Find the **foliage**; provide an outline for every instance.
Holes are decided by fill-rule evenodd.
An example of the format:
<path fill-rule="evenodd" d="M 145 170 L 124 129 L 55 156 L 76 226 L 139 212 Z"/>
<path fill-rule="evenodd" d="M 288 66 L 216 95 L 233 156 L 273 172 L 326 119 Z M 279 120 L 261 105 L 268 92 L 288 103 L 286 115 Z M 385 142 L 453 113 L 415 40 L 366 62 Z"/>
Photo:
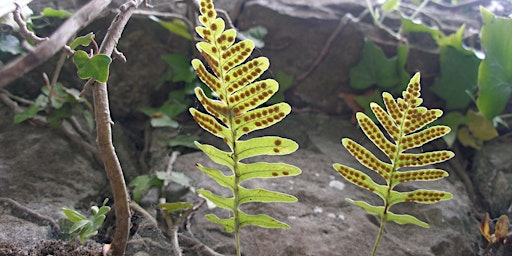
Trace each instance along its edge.
<path fill-rule="evenodd" d="M 298 144 L 289 139 L 273 136 L 260 137 L 241 141 L 241 137 L 253 131 L 266 128 L 282 120 L 291 110 L 290 106 L 283 102 L 264 107 L 257 108 L 269 99 L 278 90 L 279 84 L 273 79 L 254 81 L 269 68 L 269 61 L 265 56 L 246 61 L 254 48 L 254 43 L 250 40 L 244 40 L 234 44 L 237 32 L 233 29 L 225 30 L 225 23 L 216 13 L 211 0 L 201 0 L 200 5 L 201 16 L 199 20 L 203 26 L 196 27 L 197 32 L 205 41 L 196 44 L 197 48 L 208 64 L 214 74 L 210 73 L 200 60 L 194 59 L 192 64 L 200 79 L 218 96 L 219 100 L 209 99 L 201 88 L 195 88 L 195 94 L 208 114 L 190 107 L 190 112 L 197 123 L 204 129 L 223 140 L 229 146 L 229 151 L 223 151 L 213 146 L 196 142 L 197 146 L 216 163 L 228 167 L 231 172 L 228 176 L 220 170 L 206 167 L 198 163 L 198 168 L 232 193 L 232 197 L 225 198 L 206 190 L 198 190 L 199 194 L 221 208 L 229 210 L 232 214 L 232 218 L 222 219 L 214 214 L 204 216 L 209 220 L 222 226 L 226 231 L 234 233 L 237 255 L 241 255 L 239 229 L 249 225 L 271 228 L 289 228 L 289 226 L 265 214 L 250 215 L 240 209 L 241 205 L 252 202 L 297 202 L 296 198 L 290 195 L 259 188 L 249 189 L 242 186 L 242 182 L 256 178 L 273 178 L 298 175 L 301 171 L 297 167 L 282 163 L 269 163 L 263 162 L 245 163 L 241 160 L 260 155 L 280 155 L 292 153 L 297 150 Z"/>
<path fill-rule="evenodd" d="M 179 126 L 178 122 L 174 120 L 174 118 L 185 111 L 192 103 L 192 101 L 189 97 L 194 94 L 194 87 L 201 87 L 205 90 L 209 90 L 198 78 L 190 63 L 190 58 L 179 54 L 167 54 L 162 56 L 162 58 L 168 65 L 170 69 L 165 73 L 156 86 L 158 87 L 162 86 L 165 82 L 180 83 L 184 84 L 182 89 L 176 89 L 169 93 L 167 101 L 162 106 L 155 108 L 146 107 L 141 109 L 142 112 L 151 118 L 150 123 L 152 127 L 167 127 L 176 128 Z"/>
<path fill-rule="evenodd" d="M 132 193 L 134 202 L 140 202 L 144 195 L 146 195 L 151 187 L 156 186 L 161 186 L 163 185 L 163 181 L 157 177 L 155 176 L 143 175 L 141 175 L 136 177 L 127 185 L 132 188 L 133 188 Z"/>
<path fill-rule="evenodd" d="M 93 236 L 97 234 L 99 229 L 103 223 L 106 217 L 106 214 L 112 209 L 108 206 L 105 206 L 109 199 L 105 199 L 102 206 L 98 208 L 98 206 L 92 206 L 91 209 L 93 215 L 88 218 L 83 215 L 77 211 L 71 209 L 65 208 L 61 208 L 66 217 L 63 221 L 59 221 L 61 228 L 65 234 L 69 236 L 69 241 L 73 241 L 77 237 L 79 237 L 80 242 L 83 243 L 88 239 Z M 67 228 L 66 222 L 73 223 L 71 227 Z"/>
<path fill-rule="evenodd" d="M 379 196 L 384 202 L 384 206 L 375 206 L 362 201 L 346 200 L 361 207 L 369 213 L 380 216 L 380 227 L 372 254 L 375 255 L 383 230 L 385 223 L 391 221 L 401 224 L 414 224 L 428 229 L 428 224 L 411 215 L 405 214 L 396 214 L 388 210 L 391 206 L 404 202 L 412 202 L 430 204 L 452 198 L 452 194 L 442 191 L 422 189 L 406 192 L 400 192 L 393 189 L 399 184 L 411 181 L 428 181 L 437 180 L 449 176 L 446 171 L 439 169 L 425 169 L 403 170 L 403 168 L 414 167 L 421 167 L 445 161 L 453 157 L 454 153 L 446 150 L 417 153 L 409 153 L 411 149 L 417 148 L 435 139 L 442 137 L 450 131 L 449 127 L 440 125 L 423 128 L 441 116 L 443 111 L 436 109 L 429 109 L 420 106 L 423 100 L 420 96 L 420 74 L 416 73 L 410 81 L 407 88 L 403 93 L 403 97 L 396 100 L 387 91 L 382 94 L 387 111 L 375 103 L 371 103 L 371 108 L 380 123 L 385 129 L 391 139 L 387 137 L 367 115 L 359 112 L 356 116 L 358 122 L 365 134 L 388 158 L 389 162 L 381 161 L 371 152 L 356 142 L 348 138 L 341 139 L 343 146 L 363 165 L 379 174 L 386 181 L 384 185 L 376 182 L 368 175 L 363 172 L 342 164 L 334 164 L 333 167 L 348 181 L 358 186 L 369 190 Z"/>
<path fill-rule="evenodd" d="M 109 68 L 112 60 L 108 55 L 102 54 L 97 53 L 97 48 L 95 54 L 89 54 L 82 50 L 77 50 L 73 55 L 73 61 L 76 66 L 78 70 L 77 72 L 78 76 L 82 79 L 87 79 L 91 78 L 97 81 L 101 82 L 105 82 L 108 80 L 109 72 Z M 80 45 L 86 47 L 90 45 L 90 43 L 94 41 L 94 33 L 89 33 L 88 35 L 76 38 L 71 44 L 70 47 L 73 50 Z"/>
<path fill-rule="evenodd" d="M 443 138 L 450 147 L 456 138 L 464 145 L 479 149 L 483 142 L 491 139 L 497 136 L 496 126 L 501 120 L 500 116 L 510 98 L 512 90 L 512 57 L 509 45 L 512 40 L 512 36 L 502 32 L 512 29 L 512 20 L 495 16 L 481 7 L 481 14 L 484 22 L 480 39 L 485 55 L 485 59 L 481 60 L 482 55 L 480 51 L 466 47 L 463 42 L 465 26 L 461 26 L 454 34 L 446 35 L 437 28 L 429 27 L 414 17 L 424 5 L 424 0 L 414 15 L 407 17 L 402 13 L 399 39 L 408 33 L 428 33 L 439 47 L 440 55 L 440 73 L 435 79 L 431 89 L 437 96 L 445 101 L 445 108 L 450 111 L 443 120 L 449 125 L 452 130 L 449 135 Z M 386 60 L 379 49 L 364 48 L 361 62 L 350 71 L 351 79 L 351 86 L 357 89 L 365 89 L 375 86 L 389 91 L 384 85 L 389 84 L 391 68 L 393 58 Z M 389 0 L 372 10 L 376 16 L 379 9 L 389 8 L 387 12 L 397 10 L 400 1 L 393 1 Z M 471 104 L 476 102 L 476 107 L 484 118 L 477 118 L 470 109 L 475 107 Z M 379 17 L 375 22 L 386 31 L 392 31 L 381 24 L 383 17 Z M 373 99 L 358 99 L 359 104 L 367 110 L 364 104 Z M 399 52 L 395 58 L 407 60 L 407 53 L 401 57 Z M 387 72 L 374 73 L 373 70 L 387 70 Z M 364 76 L 365 70 L 369 70 L 370 75 Z M 475 129 L 475 127 L 485 127 L 488 129 Z M 373 113 L 365 112 L 373 118 Z"/>
<path fill-rule="evenodd" d="M 164 21 L 152 15 L 148 17 L 159 24 L 170 32 L 188 40 L 193 40 L 192 36 L 189 31 L 188 28 L 184 22 L 178 19 L 175 19 L 171 21 Z"/>
<path fill-rule="evenodd" d="M 479 95 L 476 103 L 480 111 L 486 118 L 491 119 L 500 114 L 504 109 L 510 98 L 512 90 L 512 34 L 502 32 L 512 30 L 512 19 L 509 18 L 497 17 L 484 8 L 480 8 L 483 24 L 481 32 L 481 42 L 485 52 L 486 56 L 479 66 L 478 75 L 478 81 Z"/>
<path fill-rule="evenodd" d="M 362 55 L 358 65 L 354 67 L 350 70 L 350 83 L 353 88 L 360 90 L 367 89 L 375 85 L 379 88 L 389 90 L 407 82 L 402 79 L 409 76 L 404 69 L 408 48 L 405 44 L 398 48 L 398 52 L 397 56 L 388 59 L 384 54 L 380 48 L 376 46 L 373 42 L 366 40 L 363 46 Z"/>
<path fill-rule="evenodd" d="M 62 84 L 57 82 L 53 87 L 49 85 L 42 87 L 41 94 L 36 99 L 31 106 L 30 106 L 22 112 L 18 113 L 14 116 L 14 123 L 20 123 L 33 118 L 40 112 L 45 110 L 48 115 L 47 119 L 51 126 L 55 128 L 61 124 L 62 120 L 71 116 L 74 108 L 76 109 L 84 115 L 90 126 L 92 126 L 92 115 L 90 109 L 91 107 L 89 102 L 85 99 L 79 97 L 79 93 L 76 89 L 64 87 Z M 84 104 L 86 108 L 83 107 Z"/>
<path fill-rule="evenodd" d="M 158 187 L 163 185 L 165 181 L 170 181 L 186 187 L 192 188 L 190 182 L 190 178 L 183 174 L 184 173 L 174 172 L 169 173 L 162 171 L 158 171 L 153 175 L 141 175 L 134 178 L 128 185 L 132 190 L 133 200 L 138 203 L 139 203 L 152 187 Z"/>

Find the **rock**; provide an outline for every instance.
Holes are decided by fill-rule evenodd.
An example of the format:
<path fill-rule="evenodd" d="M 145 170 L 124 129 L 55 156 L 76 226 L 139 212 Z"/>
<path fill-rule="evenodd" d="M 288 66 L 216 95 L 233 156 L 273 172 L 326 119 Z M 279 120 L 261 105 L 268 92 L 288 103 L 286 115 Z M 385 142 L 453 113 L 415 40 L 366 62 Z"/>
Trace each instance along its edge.
<path fill-rule="evenodd" d="M 56 220 L 63 217 L 61 207 L 74 208 L 89 204 L 86 198 L 96 197 L 101 193 L 105 196 L 107 191 L 103 188 L 108 188 L 108 181 L 103 170 L 80 146 L 70 143 L 67 138 L 56 130 L 32 126 L 27 123 L 15 125 L 10 111 L 0 104 L 0 175 L 0 196 L 10 198 L 39 214 Z M 34 222 L 23 212 L 14 212 L 4 204 L 0 204 L 0 224 L 2 228 L 0 234 L 0 242 L 20 244 L 26 247 L 32 247 L 42 239 L 49 239 L 56 238 L 47 224 Z"/>
<path fill-rule="evenodd" d="M 487 208 L 492 218 L 496 218 L 503 214 L 508 214 L 511 218 L 512 210 L 512 179 L 512 173 L 511 169 L 512 163 L 512 159 L 510 159 L 510 152 L 512 152 L 512 145 L 507 141 L 494 140 L 485 144 L 481 150 L 477 151 L 474 158 L 474 162 L 470 177 L 471 177 L 475 187 L 480 194 L 483 205 Z"/>
<path fill-rule="evenodd" d="M 248 213 L 266 213 L 290 225 L 291 230 L 276 230 L 251 227 L 242 229 L 242 248 L 245 255 L 369 255 L 378 230 L 378 221 L 376 217 L 367 214 L 364 210 L 345 201 L 346 197 L 359 200 L 363 200 L 377 204 L 381 202 L 378 197 L 347 182 L 331 167 L 336 162 L 358 167 L 357 161 L 341 148 L 340 137 L 350 137 L 368 146 L 360 131 L 356 130 L 353 125 L 345 121 L 309 115 L 293 116 L 285 119 L 276 129 L 267 129 L 266 134 L 285 135 L 302 142 L 309 141 L 314 143 L 301 144 L 302 149 L 291 155 L 279 157 L 254 157 L 251 161 L 285 162 L 300 167 L 304 173 L 296 177 L 262 180 L 252 180 L 243 184 L 247 187 L 261 187 L 294 195 L 299 199 L 299 203 L 285 204 L 280 203 L 258 204 L 246 204 L 243 209 Z M 472 213 L 471 204 L 461 182 L 454 177 L 434 182 L 419 182 L 407 184 L 402 189 L 424 188 L 445 190 L 455 194 L 452 200 L 430 205 L 410 204 L 402 204 L 392 208 L 394 212 L 411 214 L 429 223 L 432 227 L 425 229 L 412 225 L 398 225 L 394 223 L 388 223 L 378 251 L 380 255 L 477 255 L 480 238 L 477 221 Z M 220 253 L 232 255 L 234 246 L 233 237 L 219 226 L 204 219 L 204 214 L 212 212 L 222 217 L 228 217 L 227 211 L 219 208 L 211 210 L 203 208 L 197 213 L 192 221 L 192 231 L 196 237 Z M 193 179 L 196 188 L 204 188 L 224 195 L 228 192 L 194 167 L 197 162 L 209 167 L 217 167 L 202 152 L 179 156 L 173 168 Z M 316 124 L 316 129 L 310 129 L 308 124 Z M 197 200 L 196 195 L 191 195 L 188 200 Z M 346 185 L 340 190 L 341 186 L 331 186 L 340 183 Z M 305 126 L 296 126 L 302 122 Z"/>

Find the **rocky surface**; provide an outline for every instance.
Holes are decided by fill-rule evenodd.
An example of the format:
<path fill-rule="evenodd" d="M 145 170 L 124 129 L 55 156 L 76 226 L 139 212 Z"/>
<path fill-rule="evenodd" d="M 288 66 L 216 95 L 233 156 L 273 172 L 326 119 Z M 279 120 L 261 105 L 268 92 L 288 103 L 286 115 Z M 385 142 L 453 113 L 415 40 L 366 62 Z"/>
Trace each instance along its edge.
<path fill-rule="evenodd" d="M 296 177 L 251 181 L 246 184 L 247 187 L 262 187 L 295 195 L 299 199 L 299 203 L 287 204 L 247 204 L 244 210 L 249 213 L 266 213 L 291 225 L 291 230 L 271 230 L 259 228 L 248 228 L 242 231 L 242 241 L 245 255 L 345 255 L 369 255 L 378 229 L 378 221 L 376 217 L 368 215 L 362 209 L 344 201 L 346 197 L 380 204 L 380 198 L 347 182 L 331 167 L 333 163 L 338 162 L 353 166 L 358 166 L 357 162 L 341 147 L 340 137 L 351 137 L 368 147 L 372 147 L 357 129 L 349 122 L 320 116 L 302 115 L 289 117 L 281 124 L 265 133 L 283 135 L 298 141 L 302 148 L 292 155 L 280 157 L 257 157 L 253 161 L 281 161 L 301 167 L 303 173 Z M 471 204 L 460 181 L 453 174 L 449 179 L 438 181 L 409 184 L 401 189 L 428 188 L 444 190 L 454 193 L 454 199 L 433 205 L 403 204 L 394 211 L 412 214 L 431 224 L 430 230 L 411 225 L 387 224 L 378 255 L 477 255 L 479 246 L 480 236 L 476 219 L 472 214 Z M 229 255 L 233 254 L 233 238 L 218 226 L 209 222 L 201 216 L 211 211 L 221 216 L 227 217 L 225 209 L 202 209 L 192 221 L 192 230 L 196 237 L 218 251 Z M 195 187 L 208 189 L 222 194 L 226 192 L 208 177 L 194 168 L 196 162 L 209 166 L 216 166 L 202 152 L 180 156 L 175 164 L 174 170 L 183 173 L 192 178 Z"/>

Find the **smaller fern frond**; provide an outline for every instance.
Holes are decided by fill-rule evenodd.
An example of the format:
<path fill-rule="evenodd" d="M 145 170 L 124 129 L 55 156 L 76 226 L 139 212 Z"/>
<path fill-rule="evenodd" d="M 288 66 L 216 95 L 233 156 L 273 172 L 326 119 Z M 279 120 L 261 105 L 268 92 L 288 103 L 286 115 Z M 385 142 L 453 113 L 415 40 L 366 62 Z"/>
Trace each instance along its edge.
<path fill-rule="evenodd" d="M 382 161 L 371 152 L 353 140 L 346 138 L 342 139 L 342 144 L 359 163 L 378 174 L 385 180 L 385 184 L 379 184 L 362 171 L 340 164 L 333 165 L 340 175 L 350 182 L 360 187 L 371 191 L 383 199 L 383 206 L 375 206 L 362 201 L 347 200 L 372 214 L 380 216 L 381 224 L 374 248 L 373 256 L 379 243 L 383 228 L 385 223 L 390 221 L 400 224 L 414 224 L 426 228 L 430 226 L 413 216 L 406 214 L 396 214 L 389 211 L 390 207 L 396 204 L 406 202 L 412 202 L 424 204 L 431 204 L 450 199 L 453 197 L 451 193 L 443 191 L 424 189 L 420 189 L 408 192 L 400 192 L 393 190 L 397 184 L 413 181 L 429 181 L 438 180 L 448 176 L 445 170 L 429 168 L 423 169 L 418 168 L 446 161 L 454 156 L 453 152 L 446 150 L 441 150 L 430 152 L 414 153 L 409 150 L 420 147 L 433 140 L 441 137 L 450 132 L 450 127 L 439 125 L 423 128 L 443 115 L 440 109 L 430 109 L 420 106 L 423 101 L 420 97 L 420 74 L 416 73 L 411 79 L 406 90 L 402 94 L 402 98 L 394 99 L 391 94 L 384 92 L 383 97 L 386 110 L 375 103 L 370 104 L 371 109 L 388 135 L 387 137 L 368 116 L 362 113 L 357 113 L 356 118 L 361 128 L 370 141 L 380 149 L 388 159 L 388 161 Z M 416 169 L 402 170 L 411 167 Z"/>

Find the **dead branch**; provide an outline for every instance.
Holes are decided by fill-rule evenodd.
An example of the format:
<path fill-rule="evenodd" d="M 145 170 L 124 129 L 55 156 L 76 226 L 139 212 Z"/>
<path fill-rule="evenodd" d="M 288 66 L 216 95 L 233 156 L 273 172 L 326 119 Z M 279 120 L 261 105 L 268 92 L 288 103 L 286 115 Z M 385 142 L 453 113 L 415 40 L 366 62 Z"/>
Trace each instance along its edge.
<path fill-rule="evenodd" d="M 40 214 L 27 207 L 24 206 L 12 199 L 8 198 L 0 197 L 0 201 L 8 205 L 12 209 L 11 214 L 16 217 L 31 221 L 37 223 L 41 223 L 45 225 L 49 225 L 52 229 L 52 230 L 56 235 L 60 235 L 61 231 L 59 225 L 51 218 Z"/>

